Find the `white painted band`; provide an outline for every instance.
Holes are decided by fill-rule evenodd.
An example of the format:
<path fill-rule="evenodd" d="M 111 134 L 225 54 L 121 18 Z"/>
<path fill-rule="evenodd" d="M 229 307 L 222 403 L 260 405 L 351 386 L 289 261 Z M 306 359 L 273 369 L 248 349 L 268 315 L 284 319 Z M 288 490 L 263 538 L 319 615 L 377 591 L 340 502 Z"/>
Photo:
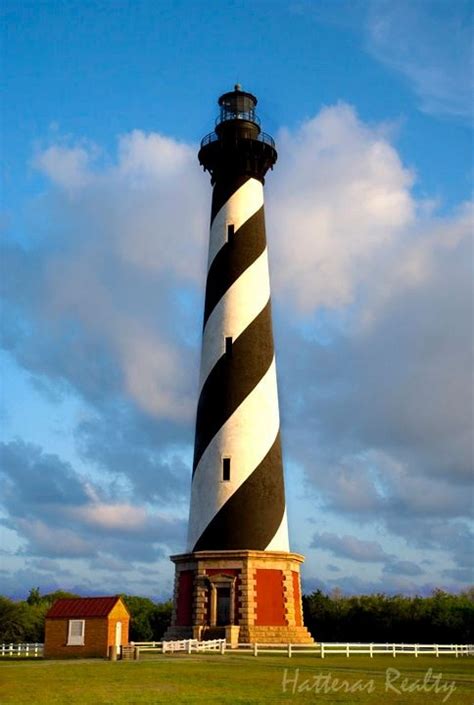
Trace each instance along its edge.
<path fill-rule="evenodd" d="M 212 262 L 219 251 L 227 241 L 227 224 L 233 224 L 235 232 L 253 215 L 262 207 L 264 202 L 263 193 L 263 185 L 257 179 L 251 178 L 232 194 L 232 195 L 221 208 L 215 217 L 211 226 L 210 233 L 208 263 L 208 268 L 211 266 Z"/>
<path fill-rule="evenodd" d="M 209 523 L 221 508 L 258 466 L 273 445 L 279 430 L 279 417 L 275 357 L 271 365 L 258 384 L 234 412 L 214 437 L 205 450 L 197 466 L 192 484 L 188 533 L 188 550 L 191 550 Z M 228 482 L 222 479 L 222 457 L 231 457 L 231 478 Z M 289 550 L 286 548 L 279 548 L 275 550 Z"/>
<path fill-rule="evenodd" d="M 257 259 L 237 280 L 226 292 L 213 310 L 207 321 L 203 334 L 202 345 L 200 377 L 199 393 L 213 367 L 225 351 L 225 337 L 230 336 L 234 342 L 261 312 L 270 299 L 270 287 L 268 265 L 267 248 Z"/>
<path fill-rule="evenodd" d="M 289 540 L 288 527 L 286 505 L 280 526 L 272 539 L 265 549 L 269 551 L 284 551 L 289 552 Z"/>

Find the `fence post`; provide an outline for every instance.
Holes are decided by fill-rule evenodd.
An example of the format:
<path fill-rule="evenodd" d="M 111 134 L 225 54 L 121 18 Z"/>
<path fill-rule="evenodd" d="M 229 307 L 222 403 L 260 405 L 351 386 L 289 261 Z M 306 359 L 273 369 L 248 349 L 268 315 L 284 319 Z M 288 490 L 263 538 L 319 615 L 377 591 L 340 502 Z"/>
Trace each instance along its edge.
<path fill-rule="evenodd" d="M 439 656 L 439 648 L 438 644 L 435 644 L 435 652 L 437 659 Z"/>
<path fill-rule="evenodd" d="M 290 642 L 288 645 L 288 657 L 291 658 L 292 656 L 292 645 Z"/>
<path fill-rule="evenodd" d="M 416 644 L 414 645 L 415 649 L 415 656 L 417 659 L 418 655 L 418 644 Z"/>
<path fill-rule="evenodd" d="M 137 662 L 140 658 L 140 648 L 139 646 L 135 646 L 135 660 L 137 660 Z"/>
<path fill-rule="evenodd" d="M 324 643 L 321 643 L 321 658 L 324 659 L 325 657 L 324 647 Z"/>
<path fill-rule="evenodd" d="M 350 655 L 349 643 L 347 643 L 346 646 L 346 656 L 349 657 Z"/>
<path fill-rule="evenodd" d="M 458 658 L 458 647 L 456 644 L 455 649 L 455 657 Z"/>
<path fill-rule="evenodd" d="M 256 643 L 254 643 L 254 647 L 253 654 L 254 656 L 258 656 L 258 644 Z"/>
<path fill-rule="evenodd" d="M 393 654 L 394 659 L 396 656 L 396 646 L 394 642 L 393 646 L 393 650 L 392 648 Z"/>
<path fill-rule="evenodd" d="M 9 650 L 9 655 L 10 657 L 13 656 L 13 643 L 10 643 Z"/>
<path fill-rule="evenodd" d="M 221 655 L 224 655 L 225 653 L 226 647 L 226 643 L 224 639 L 221 643 L 220 648 Z"/>
<path fill-rule="evenodd" d="M 191 640 L 188 640 L 186 645 L 186 649 L 188 654 L 191 654 Z"/>
<path fill-rule="evenodd" d="M 373 643 L 371 643 L 370 646 L 370 658 L 373 658 Z"/>

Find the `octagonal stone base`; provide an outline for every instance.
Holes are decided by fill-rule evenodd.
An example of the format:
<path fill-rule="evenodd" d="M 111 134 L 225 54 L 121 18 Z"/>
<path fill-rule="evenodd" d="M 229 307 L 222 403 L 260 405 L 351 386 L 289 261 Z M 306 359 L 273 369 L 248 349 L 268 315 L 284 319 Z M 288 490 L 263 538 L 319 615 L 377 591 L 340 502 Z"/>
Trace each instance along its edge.
<path fill-rule="evenodd" d="M 165 634 L 164 639 L 196 638 L 201 639 L 226 638 L 229 643 L 314 643 L 313 639 L 303 624 L 300 579 L 300 566 L 304 559 L 300 554 L 275 551 L 204 551 L 172 556 L 171 560 L 175 563 L 174 605 L 171 625 Z"/>

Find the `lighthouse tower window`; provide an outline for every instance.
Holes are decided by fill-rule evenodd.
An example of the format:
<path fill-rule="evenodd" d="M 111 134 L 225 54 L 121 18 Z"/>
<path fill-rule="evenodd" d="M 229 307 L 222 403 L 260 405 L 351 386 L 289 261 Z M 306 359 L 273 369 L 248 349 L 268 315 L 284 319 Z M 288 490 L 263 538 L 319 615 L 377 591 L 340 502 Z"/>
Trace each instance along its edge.
<path fill-rule="evenodd" d="M 222 477 L 223 481 L 230 481 L 230 470 L 231 460 L 228 456 L 227 458 L 223 458 L 222 465 Z"/>
<path fill-rule="evenodd" d="M 228 224 L 227 227 L 227 240 L 230 245 L 233 241 L 234 237 L 234 224 Z"/>
<path fill-rule="evenodd" d="M 228 357 L 232 355 L 232 346 L 233 338 L 231 337 L 225 337 L 225 353 Z"/>

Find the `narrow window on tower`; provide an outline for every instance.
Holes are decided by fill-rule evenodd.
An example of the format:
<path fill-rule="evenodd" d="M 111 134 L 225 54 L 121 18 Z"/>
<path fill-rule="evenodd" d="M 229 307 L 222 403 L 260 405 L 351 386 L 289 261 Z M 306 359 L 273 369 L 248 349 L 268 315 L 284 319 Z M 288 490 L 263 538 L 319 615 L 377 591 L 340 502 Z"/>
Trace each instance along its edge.
<path fill-rule="evenodd" d="M 227 241 L 230 245 L 233 241 L 234 237 L 234 224 L 228 224 L 227 227 Z"/>
<path fill-rule="evenodd" d="M 232 348 L 233 338 L 231 337 L 225 337 L 225 354 L 230 357 L 232 354 Z"/>
<path fill-rule="evenodd" d="M 231 458 L 227 457 L 222 459 L 222 477 L 223 481 L 230 481 L 230 472 Z"/>

